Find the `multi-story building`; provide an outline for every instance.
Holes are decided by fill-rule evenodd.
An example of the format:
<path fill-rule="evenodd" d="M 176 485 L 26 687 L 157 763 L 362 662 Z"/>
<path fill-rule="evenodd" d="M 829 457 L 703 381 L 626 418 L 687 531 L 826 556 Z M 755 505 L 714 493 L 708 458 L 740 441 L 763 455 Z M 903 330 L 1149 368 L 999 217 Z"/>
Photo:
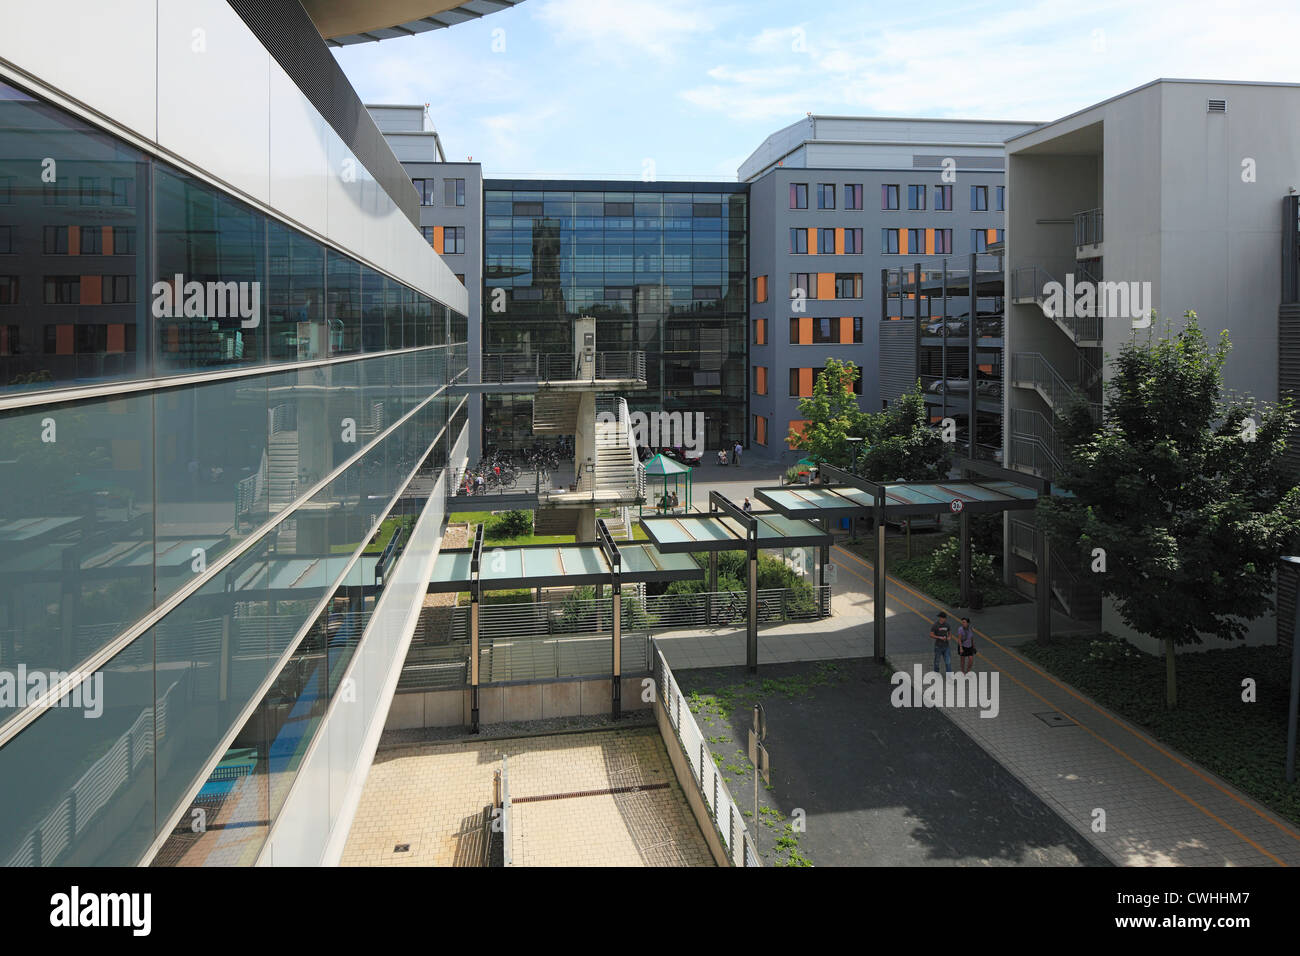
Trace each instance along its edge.
<path fill-rule="evenodd" d="M 1011 286 L 1006 315 L 1006 344 L 1010 359 L 1005 456 L 1009 465 L 1051 478 L 1064 454 L 1053 425 L 1053 413 L 1074 396 L 1082 396 L 1102 414 L 1103 386 L 1120 346 L 1132 337 L 1179 327 L 1187 310 L 1195 310 L 1204 329 L 1227 329 L 1233 345 L 1223 370 L 1225 389 L 1271 402 L 1296 384 L 1294 358 L 1300 335 L 1294 320 L 1296 202 L 1300 141 L 1285 120 L 1300 113 L 1300 86 L 1281 84 L 1159 80 L 1008 140 L 1007 273 Z M 1088 575 L 1059 553 L 1049 560 L 1049 585 L 1075 616 L 1100 616 L 1104 630 L 1128 635 L 1119 617 L 1088 585 Z M 1032 562 L 1033 528 L 1013 522 L 1006 537 L 1008 570 L 1039 584 Z M 1275 632 L 1290 637 L 1295 581 L 1284 580 L 1279 615 L 1254 622 L 1251 640 L 1273 640 Z M 1048 299 L 1052 281 L 1069 291 L 1093 284 L 1095 305 L 1068 309 Z"/>
<path fill-rule="evenodd" d="M 426 240 L 444 260 L 468 290 L 469 368 L 471 380 L 478 380 L 481 368 L 481 309 L 483 254 L 482 233 L 483 211 L 483 182 L 481 162 L 447 162 L 442 143 L 425 105 L 367 105 L 368 111 L 415 187 L 419 198 L 419 229 Z M 470 461 L 477 461 L 481 454 L 481 407 L 477 396 L 470 396 Z"/>
<path fill-rule="evenodd" d="M 969 253 L 984 253 L 1000 240 L 1005 197 L 1003 140 L 1037 124 L 990 121 L 810 116 L 771 135 L 739 169 L 739 179 L 749 184 L 751 207 L 749 382 L 750 400 L 749 438 L 759 452 L 788 457 L 786 437 L 801 426 L 798 399 L 811 395 L 816 375 L 829 357 L 853 362 L 863 370 L 859 382 L 864 410 L 880 409 L 899 394 L 895 388 L 881 388 L 879 327 L 882 315 L 881 272 L 911 266 L 918 260 L 954 257 L 963 263 Z"/>
<path fill-rule="evenodd" d="M 748 208 L 747 186 L 727 183 L 488 180 L 484 183 L 484 293 L 489 299 L 482 310 L 483 353 L 572 353 L 575 322 L 594 318 L 596 351 L 614 353 L 645 352 L 647 388 L 627 396 L 634 410 L 703 414 L 705 447 L 714 449 L 742 439 L 745 433 L 746 279 Z M 533 443 L 533 399 L 530 395 L 486 394 L 483 413 L 485 446 L 511 450 Z"/>
<path fill-rule="evenodd" d="M 64 1 L 6 9 L 0 52 L 0 687 L 0 864 L 315 863 L 336 859 L 383 723 L 443 532 L 446 473 L 467 456 L 465 400 L 451 391 L 467 375 L 469 293 L 421 233 L 420 198 L 324 45 L 327 35 L 294 0 L 212 0 L 156 5 Z M 329 3 L 350 34 L 392 26 L 368 3 Z M 78 23 L 78 30 L 50 43 L 50 23 Z"/>

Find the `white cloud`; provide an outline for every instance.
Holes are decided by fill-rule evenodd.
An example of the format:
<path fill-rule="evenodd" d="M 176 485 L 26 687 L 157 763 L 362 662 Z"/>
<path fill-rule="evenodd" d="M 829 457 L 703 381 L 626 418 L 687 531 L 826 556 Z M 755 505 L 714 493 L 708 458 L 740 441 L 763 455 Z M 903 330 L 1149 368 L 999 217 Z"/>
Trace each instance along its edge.
<path fill-rule="evenodd" d="M 683 47 L 714 30 L 716 11 L 709 11 L 706 5 L 688 0 L 550 0 L 532 10 L 533 18 L 551 27 L 560 43 L 581 46 L 583 53 L 596 58 L 627 61 L 639 56 L 648 56 L 660 61 L 673 61 L 681 55 Z"/>

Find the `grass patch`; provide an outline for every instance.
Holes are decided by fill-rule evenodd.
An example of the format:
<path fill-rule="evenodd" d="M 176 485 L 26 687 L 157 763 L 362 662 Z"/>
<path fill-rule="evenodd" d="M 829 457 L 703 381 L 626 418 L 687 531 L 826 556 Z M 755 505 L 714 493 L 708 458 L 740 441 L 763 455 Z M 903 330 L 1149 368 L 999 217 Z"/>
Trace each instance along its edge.
<path fill-rule="evenodd" d="M 1163 656 L 1139 653 L 1107 634 L 1098 639 L 1085 637 L 1022 645 L 1018 651 L 1044 668 L 1226 780 L 1294 824 L 1300 824 L 1300 785 L 1286 785 L 1284 777 L 1290 651 L 1276 647 L 1245 647 L 1181 654 L 1177 657 L 1178 707 L 1171 711 L 1164 706 L 1165 678 Z M 1250 677 L 1256 682 L 1256 703 L 1244 703 L 1242 681 Z"/>

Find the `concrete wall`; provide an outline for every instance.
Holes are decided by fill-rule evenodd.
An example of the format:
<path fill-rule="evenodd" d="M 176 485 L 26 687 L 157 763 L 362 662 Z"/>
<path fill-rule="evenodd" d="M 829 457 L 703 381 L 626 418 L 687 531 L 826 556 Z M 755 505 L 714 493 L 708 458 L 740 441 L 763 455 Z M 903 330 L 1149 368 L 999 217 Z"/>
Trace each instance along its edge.
<path fill-rule="evenodd" d="M 612 713 L 612 679 L 584 678 L 481 686 L 480 691 L 480 723 L 486 724 Z M 470 692 L 467 688 L 457 690 L 409 691 L 395 694 L 389 711 L 384 730 L 396 730 L 436 727 L 468 726 L 471 721 Z M 642 701 L 643 679 L 651 679 L 649 674 L 622 677 L 622 710 L 631 712 L 648 709 L 651 705 Z"/>

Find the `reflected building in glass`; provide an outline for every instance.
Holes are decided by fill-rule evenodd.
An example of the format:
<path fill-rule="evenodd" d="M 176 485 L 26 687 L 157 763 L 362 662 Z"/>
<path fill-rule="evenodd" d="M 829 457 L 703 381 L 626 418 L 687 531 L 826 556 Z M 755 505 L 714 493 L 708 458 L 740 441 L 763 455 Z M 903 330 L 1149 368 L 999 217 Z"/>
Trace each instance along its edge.
<path fill-rule="evenodd" d="M 745 440 L 748 185 L 723 183 L 486 180 L 484 184 L 484 297 L 482 347 L 484 353 L 572 353 L 574 321 L 585 316 L 595 318 L 596 351 L 645 351 L 648 389 L 627 395 L 633 410 L 703 413 L 707 448 Z M 531 443 L 531 397 L 487 394 L 484 399 L 484 446 L 511 449 Z M 496 289 L 505 290 L 502 311 L 489 307 Z"/>
<path fill-rule="evenodd" d="M 467 376 L 469 327 L 466 288 L 418 231 L 418 197 L 377 130 L 339 116 L 367 116 L 299 4 L 231 3 L 204 11 L 212 51 L 192 56 L 189 20 L 169 8 L 122 12 L 90 48 L 58 51 L 21 18 L 0 35 L 0 781 L 0 865 L 209 865 L 321 863 L 347 828 L 347 808 L 365 775 L 445 526 L 445 484 L 467 457 L 467 402 L 451 390 Z M 271 23 L 301 40 L 290 56 L 261 32 Z M 96 22 L 98 4 L 72 2 L 70 16 Z M 334 70 L 333 84 L 310 83 L 312 69 Z M 103 85 L 110 59 L 124 83 Z M 55 69 L 84 54 L 74 75 Z M 132 36 L 150 38 L 135 59 Z"/>

